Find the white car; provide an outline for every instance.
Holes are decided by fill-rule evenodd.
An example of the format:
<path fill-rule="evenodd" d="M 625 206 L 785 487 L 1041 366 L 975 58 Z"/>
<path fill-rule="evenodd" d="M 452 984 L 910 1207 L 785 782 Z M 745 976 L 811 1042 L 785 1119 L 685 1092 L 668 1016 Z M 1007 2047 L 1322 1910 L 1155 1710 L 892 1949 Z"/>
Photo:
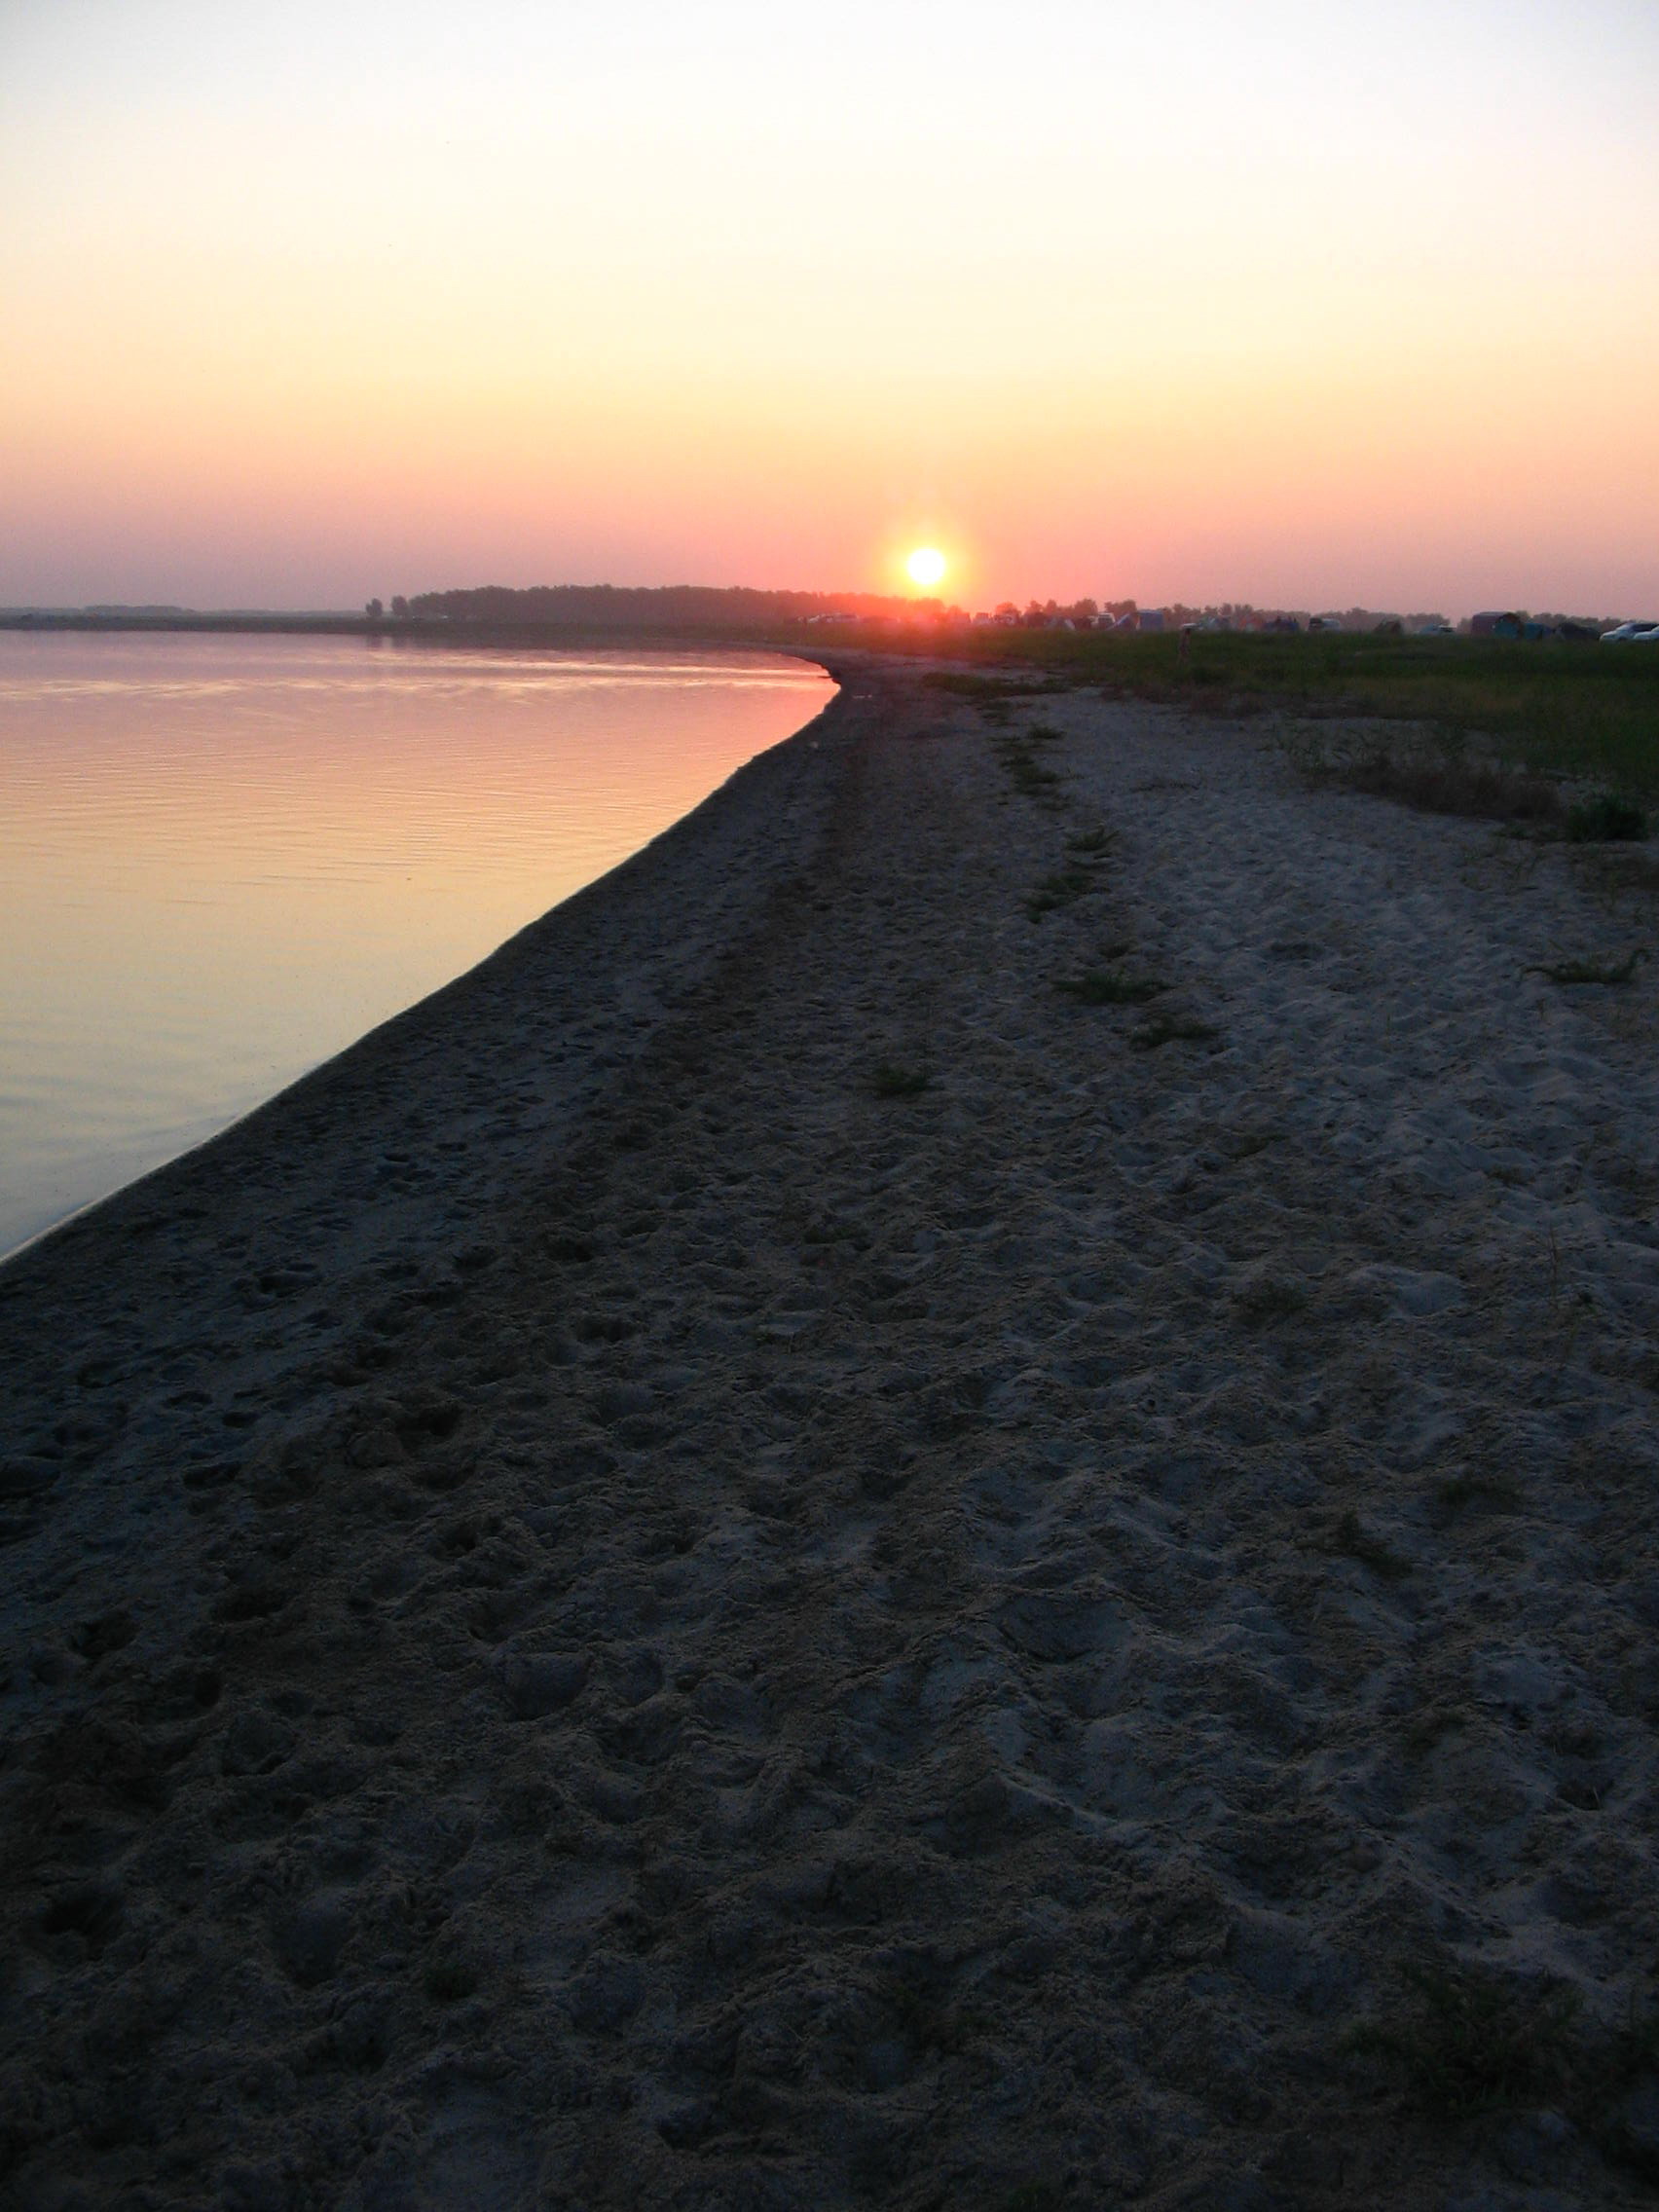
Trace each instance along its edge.
<path fill-rule="evenodd" d="M 1602 635 L 1602 643 L 1650 643 L 1659 640 L 1659 625 L 1641 621 L 1628 621 Z"/>

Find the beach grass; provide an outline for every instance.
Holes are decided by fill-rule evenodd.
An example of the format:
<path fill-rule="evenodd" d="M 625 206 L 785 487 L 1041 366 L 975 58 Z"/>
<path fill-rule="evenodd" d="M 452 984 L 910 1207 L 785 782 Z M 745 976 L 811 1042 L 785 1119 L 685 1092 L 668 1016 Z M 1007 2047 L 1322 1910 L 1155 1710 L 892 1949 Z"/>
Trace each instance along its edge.
<path fill-rule="evenodd" d="M 1454 637 L 1387 637 L 1364 632 L 1281 635 L 1198 632 L 1183 657 L 1179 636 L 998 630 L 940 639 L 928 632 L 900 636 L 880 648 L 897 653 L 925 651 L 995 665 L 996 675 L 940 673 L 928 680 L 972 698 L 1021 693 L 1034 684 L 1099 687 L 1111 694 L 1235 714 L 1264 711 L 1307 718 L 1364 718 L 1411 723 L 1449 739 L 1475 739 L 1501 761 L 1536 775 L 1601 785 L 1614 795 L 1638 805 L 1659 799 L 1659 650 L 1566 642 L 1528 643 Z"/>
<path fill-rule="evenodd" d="M 870 1085 L 875 1096 L 882 1099 L 907 1098 L 919 1095 L 930 1087 L 931 1077 L 927 1070 L 884 1063 L 875 1069 Z"/>
<path fill-rule="evenodd" d="M 1162 994 L 1169 987 L 1160 979 L 1148 977 L 1132 977 L 1116 969 L 1090 969 L 1079 977 L 1056 979 L 1055 989 L 1084 1007 L 1142 1005 Z"/>
<path fill-rule="evenodd" d="M 1638 966 L 1649 957 L 1645 947 L 1637 947 L 1619 962 L 1578 958 L 1556 963 L 1535 964 L 1531 971 L 1562 986 L 1597 985 L 1618 987 L 1634 982 Z"/>

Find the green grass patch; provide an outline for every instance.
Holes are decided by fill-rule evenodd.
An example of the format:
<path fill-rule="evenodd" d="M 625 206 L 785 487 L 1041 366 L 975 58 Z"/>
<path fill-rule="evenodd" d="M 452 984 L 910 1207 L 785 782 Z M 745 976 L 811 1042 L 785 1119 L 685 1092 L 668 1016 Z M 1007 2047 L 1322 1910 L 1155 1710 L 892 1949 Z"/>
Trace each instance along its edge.
<path fill-rule="evenodd" d="M 1070 906 L 1095 887 L 1093 877 L 1080 869 L 1067 869 L 1048 874 L 1024 903 L 1028 918 L 1038 920 L 1047 914 Z"/>
<path fill-rule="evenodd" d="M 435 2004 L 448 2005 L 461 2002 L 474 1993 L 478 1986 L 479 1977 L 472 1965 L 452 1956 L 428 1960 L 423 1975 L 423 1987 L 427 1998 Z"/>
<path fill-rule="evenodd" d="M 1260 1328 L 1296 1317 L 1307 1309 L 1308 1294 L 1302 1286 L 1282 1279 L 1268 1279 L 1247 1286 L 1235 1301 L 1235 1310 L 1247 1327 Z"/>
<path fill-rule="evenodd" d="M 1528 972 L 1540 974 L 1556 984 L 1565 986 L 1587 985 L 1623 986 L 1634 981 L 1638 965 L 1650 957 L 1645 947 L 1634 948 L 1622 962 L 1576 959 L 1551 964 L 1533 964 Z"/>
<path fill-rule="evenodd" d="M 1038 2179 L 1019 2185 L 1002 2199 L 1001 2212 L 1059 2212 L 1063 2202 L 1063 2191 L 1059 2184 L 1044 2179 Z"/>
<path fill-rule="evenodd" d="M 1334 1554 L 1353 1559 L 1383 1579 L 1397 1580 L 1411 1573 L 1411 1562 L 1391 1550 L 1382 1539 L 1364 1528 L 1355 1512 L 1350 1508 L 1342 1514 L 1332 1534 L 1329 1548 Z"/>
<path fill-rule="evenodd" d="M 1158 1050 L 1172 1042 L 1199 1042 L 1214 1039 L 1219 1033 L 1214 1026 L 1193 1017 L 1158 1014 L 1132 1032 L 1129 1041 L 1137 1050 L 1148 1051 Z"/>
<path fill-rule="evenodd" d="M 1499 1474 L 1478 1472 L 1457 1474 L 1438 1484 L 1434 1495 L 1441 1509 L 1452 1516 L 1477 1507 L 1501 1512 L 1513 1511 L 1520 1505 L 1522 1495 L 1519 1487 L 1510 1477 Z"/>
<path fill-rule="evenodd" d="M 917 1096 L 929 1088 L 932 1077 L 926 1070 L 884 1063 L 877 1067 L 871 1080 L 871 1088 L 875 1096 L 882 1099 L 907 1098 Z"/>
<path fill-rule="evenodd" d="M 1404 2075 L 1410 2100 L 1435 2119 L 1455 2120 L 1515 2106 L 1548 2104 L 1563 2098 L 1573 2073 L 1573 2032 L 1579 2011 L 1572 1993 L 1560 1983 L 1519 1984 L 1466 1969 L 1411 1964 L 1401 1971 L 1411 1998 L 1393 2016 L 1366 2023 L 1350 2037 L 1350 2047 L 1390 2061 Z"/>
<path fill-rule="evenodd" d="M 1136 697 L 1235 713 L 1262 704 L 1286 717 L 1383 719 L 1481 740 L 1501 761 L 1538 774 L 1593 784 L 1640 804 L 1659 802 L 1659 651 L 1568 643 L 1329 633 L 1293 635 L 1204 634 L 1182 664 L 1177 636 L 998 630 L 950 640 L 952 657 L 981 665 L 995 686 L 1049 682 L 1063 687 L 1094 685 L 1111 697 Z M 937 635 L 919 629 L 879 648 L 898 657 L 941 649 Z"/>
<path fill-rule="evenodd" d="M 1568 809 L 1565 824 L 1565 834 L 1573 843 L 1643 841 L 1649 833 L 1649 819 L 1644 809 L 1617 793 L 1602 792 L 1575 803 Z"/>
<path fill-rule="evenodd" d="M 1632 2008 L 1624 2020 L 1612 2026 L 1585 2019 L 1576 1992 L 1557 1978 L 1506 1976 L 1456 1962 L 1408 1962 L 1401 1967 L 1402 1996 L 1387 2011 L 1355 2027 L 1344 2040 L 1349 2051 L 1379 2060 L 1400 2080 L 1408 2104 L 1434 2121 L 1458 2123 L 1508 2111 L 1551 2108 L 1564 2114 L 1604 2157 L 1652 2183 L 1659 2180 L 1659 2161 L 1647 2131 L 1633 2128 L 1628 2108 L 1631 2093 L 1659 2075 L 1659 2017 Z"/>
<path fill-rule="evenodd" d="M 1132 977 L 1116 969 L 1106 970 L 1094 969 L 1077 977 L 1057 979 L 1054 988 L 1078 1004 L 1089 1007 L 1142 1005 L 1162 994 L 1168 986 L 1155 977 Z"/>
<path fill-rule="evenodd" d="M 1051 695 L 1070 691 L 1075 685 L 1065 677 L 1039 676 L 1030 678 L 987 677 L 968 672 L 935 671 L 923 675 L 922 682 L 927 688 L 947 693 L 978 705 L 1001 703 L 1026 697 Z"/>
<path fill-rule="evenodd" d="M 1422 811 L 1515 824 L 1553 825 L 1562 815 L 1562 798 L 1557 785 L 1542 775 L 1486 759 L 1470 758 L 1461 744 L 1419 740 L 1411 745 L 1375 746 L 1330 769 L 1331 778 L 1367 794 L 1392 799 Z"/>

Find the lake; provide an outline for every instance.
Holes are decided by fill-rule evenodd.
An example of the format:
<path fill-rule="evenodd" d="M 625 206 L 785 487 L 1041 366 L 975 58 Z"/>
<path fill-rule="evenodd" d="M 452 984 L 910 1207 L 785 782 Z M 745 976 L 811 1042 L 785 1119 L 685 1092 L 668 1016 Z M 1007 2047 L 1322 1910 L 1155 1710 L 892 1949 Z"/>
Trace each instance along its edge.
<path fill-rule="evenodd" d="M 366 1031 L 472 966 L 507 937 L 649 841 L 755 756 L 810 720 L 833 691 L 824 672 L 784 656 L 756 652 L 485 650 L 415 646 L 363 639 L 0 632 L 0 1255 L 213 1133 Z"/>

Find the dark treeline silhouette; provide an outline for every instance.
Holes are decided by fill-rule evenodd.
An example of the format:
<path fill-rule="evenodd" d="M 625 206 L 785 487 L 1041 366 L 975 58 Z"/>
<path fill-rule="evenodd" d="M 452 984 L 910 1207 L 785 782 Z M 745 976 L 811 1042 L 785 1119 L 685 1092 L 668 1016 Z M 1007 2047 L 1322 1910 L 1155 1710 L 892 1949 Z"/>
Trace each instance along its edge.
<path fill-rule="evenodd" d="M 406 609 L 409 617 L 499 627 L 567 626 L 589 628 L 750 630 L 761 625 L 837 615 L 904 616 L 940 603 L 858 593 L 842 594 L 683 585 L 658 588 L 561 585 L 520 589 L 493 586 L 424 593 L 392 602 L 394 615 Z"/>

